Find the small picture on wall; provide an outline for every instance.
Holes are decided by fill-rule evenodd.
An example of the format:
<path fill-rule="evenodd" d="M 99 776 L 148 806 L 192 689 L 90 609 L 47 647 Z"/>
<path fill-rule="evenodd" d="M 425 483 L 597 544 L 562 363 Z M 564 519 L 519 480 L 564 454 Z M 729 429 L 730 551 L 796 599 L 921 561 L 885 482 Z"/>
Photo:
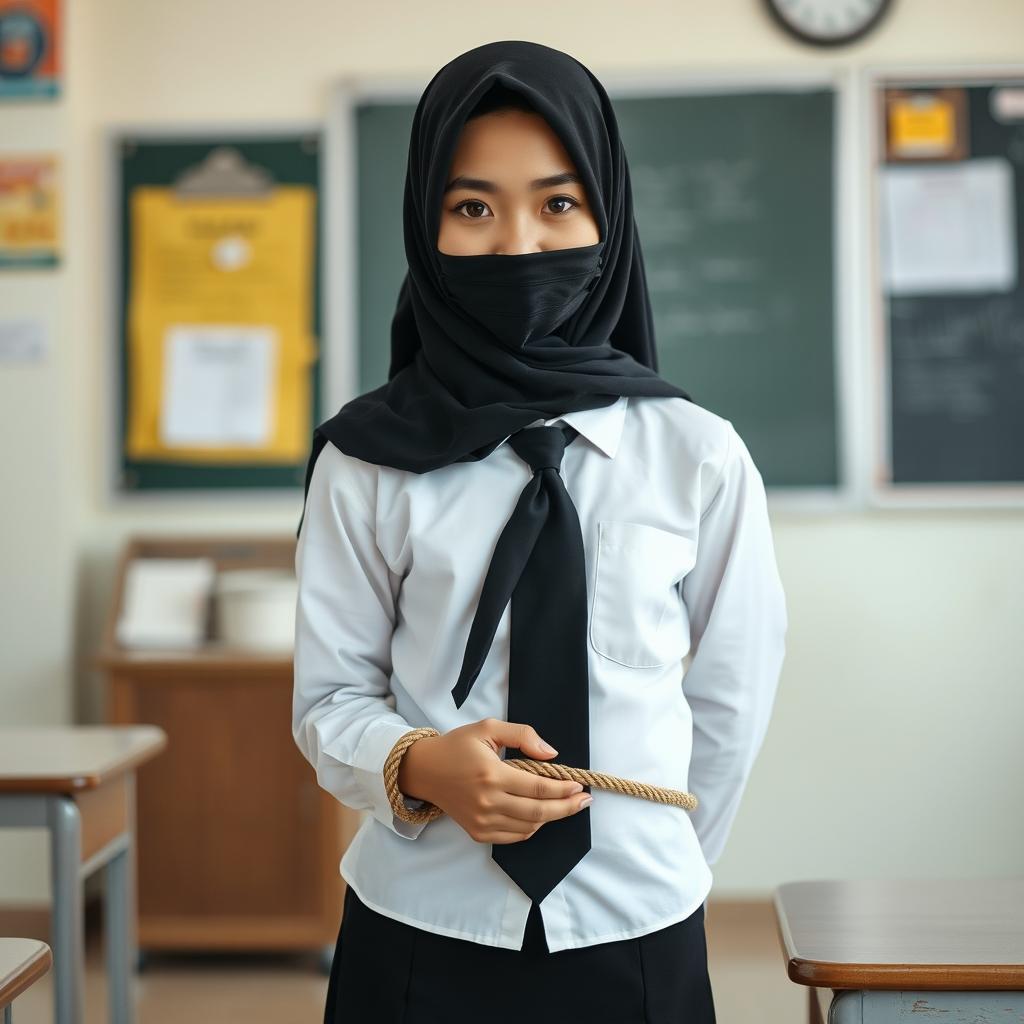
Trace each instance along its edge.
<path fill-rule="evenodd" d="M 56 155 L 8 154 L 0 157 L 0 270 L 54 267 L 60 262 L 61 236 L 61 207 Z"/>
<path fill-rule="evenodd" d="M 0 101 L 16 101 L 26 99 L 53 99 L 61 92 L 61 29 L 60 0 L 0 0 Z"/>

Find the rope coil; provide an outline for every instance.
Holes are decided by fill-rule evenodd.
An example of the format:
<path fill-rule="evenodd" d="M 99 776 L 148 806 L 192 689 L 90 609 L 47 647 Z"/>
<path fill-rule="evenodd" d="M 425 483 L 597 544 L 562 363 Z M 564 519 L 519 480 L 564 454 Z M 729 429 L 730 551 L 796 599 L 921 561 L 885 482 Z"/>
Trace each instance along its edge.
<path fill-rule="evenodd" d="M 553 779 L 567 780 L 692 811 L 698 806 L 697 797 L 691 793 L 627 779 L 606 773 L 559 764 L 528 759 L 506 759 L 504 763 L 515 768 Z M 416 809 L 408 808 L 398 787 L 398 777 L 401 758 L 413 743 L 424 737 L 441 735 L 438 730 L 428 727 L 420 727 L 403 734 L 395 744 L 386 759 L 383 772 L 386 791 L 394 814 L 401 820 L 415 824 L 427 823 L 440 817 L 446 812 L 426 800 L 423 807 Z"/>

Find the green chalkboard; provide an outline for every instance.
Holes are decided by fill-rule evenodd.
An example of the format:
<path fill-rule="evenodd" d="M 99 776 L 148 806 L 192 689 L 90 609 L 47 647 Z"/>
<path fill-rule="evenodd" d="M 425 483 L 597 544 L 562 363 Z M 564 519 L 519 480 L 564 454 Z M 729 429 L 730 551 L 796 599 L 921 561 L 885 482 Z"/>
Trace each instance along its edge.
<path fill-rule="evenodd" d="M 216 147 L 229 146 L 240 153 L 247 164 L 267 173 L 272 183 L 312 185 L 316 199 L 311 305 L 313 338 L 321 338 L 320 266 L 322 246 L 319 209 L 320 155 L 320 131 L 295 132 L 286 134 L 194 134 L 119 133 L 113 140 L 117 174 L 117 306 L 118 402 L 116 436 L 118 448 L 115 489 L 122 492 L 274 489 L 291 490 L 303 484 L 307 455 L 293 465 L 246 465 L 170 462 L 134 459 L 126 453 L 125 439 L 128 420 L 130 361 L 127 324 L 128 300 L 132 293 L 129 206 L 133 189 L 145 185 L 170 185 L 185 171 L 200 164 Z M 309 434 L 321 418 L 321 370 L 319 358 L 311 364 L 311 406 Z"/>
<path fill-rule="evenodd" d="M 731 420 L 746 441 L 769 487 L 837 487 L 839 483 L 834 311 L 834 177 L 835 89 L 825 84 L 814 88 L 690 93 L 613 98 L 630 165 L 637 218 L 655 318 L 661 375 L 687 389 L 699 404 Z M 391 317 L 405 269 L 401 216 L 409 134 L 415 103 L 364 98 L 356 104 L 359 384 L 361 392 L 380 385 L 387 377 Z"/>

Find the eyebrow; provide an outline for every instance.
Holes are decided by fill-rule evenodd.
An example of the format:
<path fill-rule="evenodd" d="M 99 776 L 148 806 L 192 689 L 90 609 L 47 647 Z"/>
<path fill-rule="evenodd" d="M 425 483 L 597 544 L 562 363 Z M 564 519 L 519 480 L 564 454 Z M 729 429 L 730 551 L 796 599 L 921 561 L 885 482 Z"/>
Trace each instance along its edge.
<path fill-rule="evenodd" d="M 497 184 L 488 180 L 468 177 L 460 175 L 454 178 L 445 186 L 444 194 L 456 189 L 464 189 L 492 193 L 497 193 L 501 191 Z M 530 185 L 531 190 L 538 190 L 564 184 L 574 183 L 582 185 L 581 179 L 577 174 L 570 172 L 562 172 L 557 174 L 533 180 Z"/>

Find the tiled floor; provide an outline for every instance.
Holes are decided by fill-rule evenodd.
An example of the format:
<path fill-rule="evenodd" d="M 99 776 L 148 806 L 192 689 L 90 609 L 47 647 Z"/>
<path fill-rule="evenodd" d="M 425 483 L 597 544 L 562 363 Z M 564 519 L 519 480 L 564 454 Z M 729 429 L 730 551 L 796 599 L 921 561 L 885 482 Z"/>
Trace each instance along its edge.
<path fill-rule="evenodd" d="M 321 1024 L 327 979 L 318 967 L 315 956 L 220 955 L 150 955 L 137 980 L 138 1024 Z M 705 921 L 718 1024 L 805 1024 L 806 991 L 787 979 L 770 903 L 734 903 L 710 900 Z M 91 930 L 87 942 L 86 1024 L 104 1024 L 108 1019 L 101 937 Z M 52 1024 L 51 974 L 14 1002 L 14 1024 Z"/>

